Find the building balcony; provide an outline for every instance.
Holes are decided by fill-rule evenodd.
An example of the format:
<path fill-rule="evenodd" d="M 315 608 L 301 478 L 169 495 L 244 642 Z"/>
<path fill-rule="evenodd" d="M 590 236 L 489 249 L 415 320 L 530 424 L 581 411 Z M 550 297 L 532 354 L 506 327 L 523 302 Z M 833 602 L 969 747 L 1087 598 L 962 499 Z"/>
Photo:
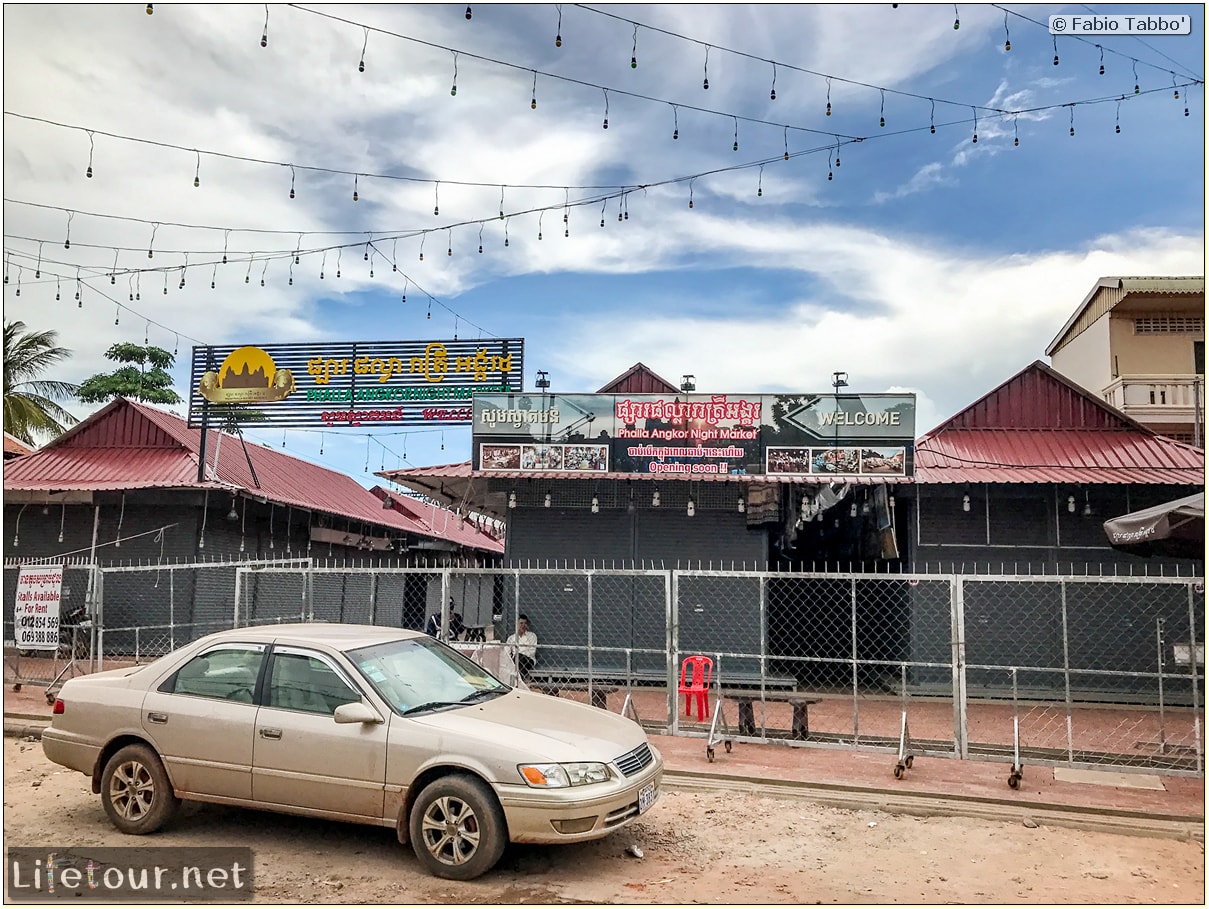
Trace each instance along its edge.
<path fill-rule="evenodd" d="M 1203 421 L 1205 410 L 1205 381 L 1203 377 L 1187 375 L 1133 375 L 1119 377 L 1103 389 L 1102 395 L 1107 402 L 1141 423 L 1182 424 L 1192 425 L 1200 417 Z"/>

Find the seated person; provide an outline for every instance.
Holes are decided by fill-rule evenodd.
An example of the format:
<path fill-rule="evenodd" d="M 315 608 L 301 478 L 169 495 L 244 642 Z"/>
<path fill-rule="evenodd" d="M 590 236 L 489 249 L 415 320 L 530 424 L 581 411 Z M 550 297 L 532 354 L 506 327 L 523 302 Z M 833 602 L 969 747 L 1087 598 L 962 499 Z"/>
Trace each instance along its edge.
<path fill-rule="evenodd" d="M 509 654 L 516 665 L 521 679 L 528 682 L 535 664 L 537 641 L 536 634 L 529 628 L 529 621 L 525 613 L 518 616 L 517 631 L 509 636 L 506 642 Z"/>

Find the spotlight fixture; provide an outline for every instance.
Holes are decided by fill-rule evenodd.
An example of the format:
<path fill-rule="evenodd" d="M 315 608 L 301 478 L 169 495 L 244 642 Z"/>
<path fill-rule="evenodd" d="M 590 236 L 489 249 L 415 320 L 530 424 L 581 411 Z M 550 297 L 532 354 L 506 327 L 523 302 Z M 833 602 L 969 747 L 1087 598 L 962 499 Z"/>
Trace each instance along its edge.
<path fill-rule="evenodd" d="M 660 507 L 660 491 L 656 488 L 653 493 L 651 503 L 653 507 Z"/>
<path fill-rule="evenodd" d="M 970 497 L 968 494 L 963 496 L 962 506 L 963 512 L 968 512 L 971 510 L 970 501 Z"/>
<path fill-rule="evenodd" d="M 544 499 L 544 508 L 551 508 L 552 497 L 550 492 L 546 492 Z"/>
<path fill-rule="evenodd" d="M 896 500 L 894 495 L 890 495 L 888 501 L 889 508 L 894 509 L 896 506 Z"/>
<path fill-rule="evenodd" d="M 737 500 L 737 510 L 740 514 L 745 512 L 745 501 L 741 493 Z"/>
<path fill-rule="evenodd" d="M 681 392 L 692 392 L 696 390 L 695 380 L 695 376 L 691 374 L 682 375 L 682 381 L 680 385 Z"/>
<path fill-rule="evenodd" d="M 1074 513 L 1076 510 L 1076 501 L 1074 495 L 1069 495 L 1067 501 L 1067 509 L 1069 513 Z"/>
<path fill-rule="evenodd" d="M 509 495 L 508 500 L 508 509 L 516 509 L 517 500 L 515 491 L 511 491 Z"/>
<path fill-rule="evenodd" d="M 594 495 L 591 501 L 591 510 L 594 514 L 599 512 L 599 502 L 598 497 Z"/>
<path fill-rule="evenodd" d="M 233 496 L 230 509 L 226 517 L 228 521 L 235 521 L 239 519 L 239 516 L 236 509 L 236 500 Z"/>
<path fill-rule="evenodd" d="M 686 512 L 689 517 L 694 516 L 696 511 L 694 500 L 690 497 L 687 504 Z"/>
<path fill-rule="evenodd" d="M 548 372 L 543 370 L 538 370 L 535 382 L 535 387 L 544 391 L 550 387 L 550 382 L 548 378 Z"/>

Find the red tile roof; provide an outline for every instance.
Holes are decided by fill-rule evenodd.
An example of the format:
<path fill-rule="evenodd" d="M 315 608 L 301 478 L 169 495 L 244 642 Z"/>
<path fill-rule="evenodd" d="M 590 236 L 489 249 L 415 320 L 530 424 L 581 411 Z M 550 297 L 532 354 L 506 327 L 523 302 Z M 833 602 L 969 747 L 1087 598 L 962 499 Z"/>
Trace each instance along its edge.
<path fill-rule="evenodd" d="M 207 479 L 197 482 L 200 453 L 200 429 L 191 428 L 182 418 L 133 401 L 118 399 L 40 450 L 5 465 L 4 486 L 6 490 L 46 491 L 67 489 L 112 490 L 148 488 L 223 488 L 286 505 L 366 522 L 372 525 L 434 537 L 480 549 L 502 552 L 503 543 L 441 510 L 413 504 L 384 509 L 381 500 L 348 476 L 261 445 L 243 446 L 239 437 L 219 431 L 208 432 L 206 453 Z"/>
<path fill-rule="evenodd" d="M 1155 434 L 1038 360 L 919 439 L 915 448 L 915 479 L 917 483 L 1127 483 L 1203 485 L 1205 477 L 1205 451 Z"/>

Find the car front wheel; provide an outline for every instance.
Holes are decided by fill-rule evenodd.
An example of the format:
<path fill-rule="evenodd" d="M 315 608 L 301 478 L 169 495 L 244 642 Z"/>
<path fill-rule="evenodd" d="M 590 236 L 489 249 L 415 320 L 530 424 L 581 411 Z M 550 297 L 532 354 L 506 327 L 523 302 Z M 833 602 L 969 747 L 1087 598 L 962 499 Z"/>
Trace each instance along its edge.
<path fill-rule="evenodd" d="M 104 809 L 116 828 L 126 834 L 141 835 L 153 833 L 165 824 L 178 810 L 181 802 L 175 795 L 163 764 L 153 751 L 146 745 L 134 744 L 123 747 L 112 756 L 106 764 L 101 777 L 101 796 Z"/>
<path fill-rule="evenodd" d="M 508 841 L 502 809 L 492 791 L 480 780 L 462 775 L 452 775 L 437 779 L 423 789 L 414 803 L 410 817 L 410 840 L 421 865 L 431 874 L 441 878 L 464 881 L 478 877 L 492 868 L 499 860 Z"/>

